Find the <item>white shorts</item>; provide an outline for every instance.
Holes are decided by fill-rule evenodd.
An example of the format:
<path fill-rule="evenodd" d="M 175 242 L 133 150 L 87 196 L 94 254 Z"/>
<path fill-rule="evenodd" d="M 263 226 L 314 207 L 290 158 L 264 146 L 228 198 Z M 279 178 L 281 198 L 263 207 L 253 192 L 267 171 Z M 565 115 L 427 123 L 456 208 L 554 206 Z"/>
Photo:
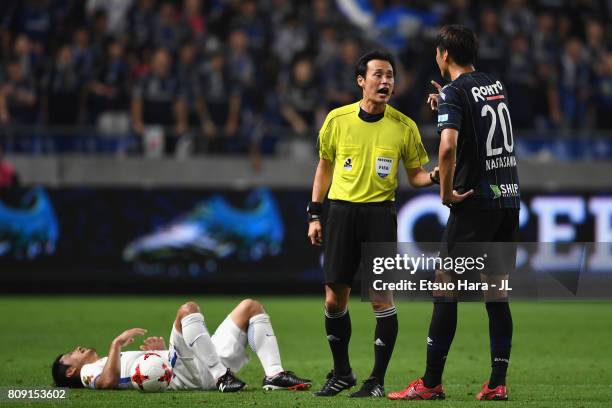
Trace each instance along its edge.
<path fill-rule="evenodd" d="M 173 378 L 169 388 L 173 390 L 192 390 L 196 389 L 205 390 L 216 389 L 216 382 L 206 367 L 201 367 L 192 350 L 186 343 L 181 333 L 173 325 L 171 333 L 168 359 L 173 367 Z M 221 362 L 225 366 L 231 369 L 233 373 L 237 373 L 249 360 L 247 349 L 247 334 L 236 325 L 228 315 L 214 333 L 211 338 Z"/>

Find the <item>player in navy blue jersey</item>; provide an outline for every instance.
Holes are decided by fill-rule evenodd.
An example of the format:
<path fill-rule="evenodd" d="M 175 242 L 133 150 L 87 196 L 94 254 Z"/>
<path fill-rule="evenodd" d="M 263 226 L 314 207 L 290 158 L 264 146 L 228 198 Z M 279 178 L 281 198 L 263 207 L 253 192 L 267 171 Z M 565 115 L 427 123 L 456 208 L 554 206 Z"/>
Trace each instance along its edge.
<path fill-rule="evenodd" d="M 509 103 L 505 85 L 493 76 L 475 70 L 478 47 L 478 40 L 471 30 L 462 26 L 450 25 L 442 28 L 436 42 L 436 61 L 443 78 L 450 82 L 443 87 L 432 81 L 438 92 L 429 95 L 428 102 L 433 110 L 438 110 L 438 131 L 440 135 L 439 160 L 440 192 L 442 203 L 451 209 L 443 237 L 443 249 L 451 253 L 463 243 L 516 242 L 518 233 L 520 192 Z M 427 362 L 425 375 L 409 384 L 405 390 L 388 394 L 390 399 L 443 399 L 442 375 L 447 355 L 454 337 L 457 321 L 457 294 L 434 293 L 434 308 L 427 341 Z M 480 400 L 507 400 L 506 373 L 509 361 L 513 326 L 506 291 L 490 290 L 484 293 L 489 320 L 489 327 L 492 371 L 490 377 L 476 397 Z M 489 257 L 486 274 L 481 274 L 482 282 L 502 281 L 508 278 L 508 274 L 515 261 L 515 250 L 512 244 L 507 248 L 497 248 L 500 253 Z M 437 271 L 437 279 L 448 272 Z"/>

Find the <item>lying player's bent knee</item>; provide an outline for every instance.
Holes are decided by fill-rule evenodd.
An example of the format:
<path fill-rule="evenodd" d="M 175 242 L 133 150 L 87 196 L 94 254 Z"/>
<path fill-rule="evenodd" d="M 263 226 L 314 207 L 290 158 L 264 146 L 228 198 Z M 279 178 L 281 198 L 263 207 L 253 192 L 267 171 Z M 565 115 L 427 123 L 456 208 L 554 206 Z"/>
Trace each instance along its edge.
<path fill-rule="evenodd" d="M 198 304 L 196 302 L 192 301 L 188 301 L 179 308 L 178 315 L 182 317 L 186 316 L 193 313 L 200 313 L 200 309 Z"/>
<path fill-rule="evenodd" d="M 254 315 L 259 314 L 264 312 L 264 309 L 262 304 L 256 300 L 248 298 L 241 301 L 241 302 L 239 306 L 246 309 L 249 315 Z"/>

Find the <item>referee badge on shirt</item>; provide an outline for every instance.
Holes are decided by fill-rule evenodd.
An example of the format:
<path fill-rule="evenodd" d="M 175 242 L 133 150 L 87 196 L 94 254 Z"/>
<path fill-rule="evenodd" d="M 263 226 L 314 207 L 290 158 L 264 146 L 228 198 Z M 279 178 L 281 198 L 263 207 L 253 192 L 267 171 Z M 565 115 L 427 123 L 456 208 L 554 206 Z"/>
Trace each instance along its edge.
<path fill-rule="evenodd" d="M 353 166 L 352 161 L 353 160 L 349 157 L 345 159 L 343 167 L 345 171 L 346 170 L 348 171 L 352 170 Z"/>
<path fill-rule="evenodd" d="M 393 166 L 393 160 L 392 158 L 382 157 L 377 157 L 376 162 L 376 171 L 378 176 L 382 178 L 386 178 L 391 172 L 391 170 Z"/>

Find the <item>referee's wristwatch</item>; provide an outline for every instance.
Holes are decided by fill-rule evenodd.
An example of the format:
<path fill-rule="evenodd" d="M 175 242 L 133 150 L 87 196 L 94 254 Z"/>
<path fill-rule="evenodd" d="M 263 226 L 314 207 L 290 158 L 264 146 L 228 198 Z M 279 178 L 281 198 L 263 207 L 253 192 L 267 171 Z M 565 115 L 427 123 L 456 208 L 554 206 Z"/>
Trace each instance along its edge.
<path fill-rule="evenodd" d="M 429 171 L 429 177 L 432 183 L 436 184 L 440 184 L 439 174 L 437 178 L 435 175 L 435 171 L 431 171 L 430 173 Z"/>
<path fill-rule="evenodd" d="M 320 202 L 315 202 L 311 201 L 308 203 L 307 210 L 307 219 L 309 223 L 313 221 L 320 221 L 321 216 L 323 211 L 323 204 Z"/>

